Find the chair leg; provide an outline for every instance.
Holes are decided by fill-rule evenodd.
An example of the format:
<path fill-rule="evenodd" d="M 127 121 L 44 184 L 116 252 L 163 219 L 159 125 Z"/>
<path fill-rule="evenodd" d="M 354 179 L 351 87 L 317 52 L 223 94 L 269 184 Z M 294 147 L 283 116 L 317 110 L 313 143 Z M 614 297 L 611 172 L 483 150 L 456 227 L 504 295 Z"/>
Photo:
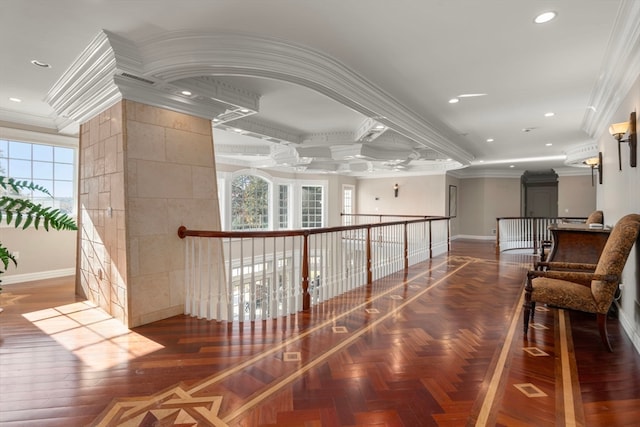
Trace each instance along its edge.
<path fill-rule="evenodd" d="M 597 318 L 598 326 L 602 342 L 605 347 L 609 352 L 613 351 L 609 340 L 607 332 L 606 325 L 607 314 L 598 313 Z"/>
<path fill-rule="evenodd" d="M 528 273 L 524 288 L 525 292 L 525 296 L 523 305 L 524 309 L 523 321 L 524 333 L 524 337 L 527 338 L 528 329 L 530 320 L 533 321 L 533 317 L 535 310 L 535 301 L 531 301 L 531 296 L 533 289 L 531 282 L 531 277 Z"/>
<path fill-rule="evenodd" d="M 523 322 L 524 333 L 524 337 L 527 337 L 528 327 L 529 323 L 529 319 L 531 310 L 530 303 L 525 302 L 523 305 L 524 309 Z"/>
<path fill-rule="evenodd" d="M 527 335 L 530 321 L 533 322 L 535 309 L 535 302 L 530 300 L 530 293 L 526 292 L 525 301 L 523 304 L 524 310 L 523 320 L 524 332 L 524 337 L 528 336 Z"/>

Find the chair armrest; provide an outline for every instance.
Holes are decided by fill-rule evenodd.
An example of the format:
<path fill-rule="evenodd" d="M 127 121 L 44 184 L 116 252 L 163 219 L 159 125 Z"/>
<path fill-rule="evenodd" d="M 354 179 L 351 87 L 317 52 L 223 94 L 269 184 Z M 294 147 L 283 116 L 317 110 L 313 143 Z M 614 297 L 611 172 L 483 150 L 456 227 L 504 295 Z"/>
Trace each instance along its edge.
<path fill-rule="evenodd" d="M 595 271 L 597 264 L 583 263 L 557 262 L 545 262 L 539 261 L 534 266 L 536 270 L 542 269 L 551 270 L 559 269 L 568 270 L 588 270 Z"/>
<path fill-rule="evenodd" d="M 548 271 L 530 270 L 527 274 L 527 281 L 530 286 L 531 280 L 537 277 L 542 277 L 554 279 L 563 280 L 580 284 L 587 286 L 590 286 L 591 281 L 598 280 L 608 282 L 615 282 L 619 279 L 617 275 L 608 275 L 596 274 L 592 272 L 572 271 L 553 271 L 555 270 Z"/>

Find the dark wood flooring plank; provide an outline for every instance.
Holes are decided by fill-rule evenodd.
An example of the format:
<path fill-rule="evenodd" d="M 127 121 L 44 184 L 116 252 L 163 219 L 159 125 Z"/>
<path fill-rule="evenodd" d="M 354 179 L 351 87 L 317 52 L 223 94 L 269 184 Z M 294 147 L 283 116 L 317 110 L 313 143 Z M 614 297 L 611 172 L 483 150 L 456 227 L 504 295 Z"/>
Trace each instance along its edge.
<path fill-rule="evenodd" d="M 315 307 L 308 312 L 269 321 L 226 324 L 177 316 L 113 336 L 112 321 L 74 295 L 72 279 L 66 278 L 6 286 L 0 302 L 6 311 L 0 315 L 0 424 L 10 426 L 65 426 L 86 425 L 108 411 L 142 420 L 148 412 L 142 407 L 166 407 L 171 398 L 185 396 L 192 406 L 212 410 L 211 404 L 202 401 L 217 395 L 223 396 L 218 415 L 229 422 L 231 426 L 334 426 L 385 425 L 390 426 L 473 425 L 499 353 L 506 343 L 508 326 L 521 293 L 524 272 L 533 259 L 530 254 L 504 253 L 497 257 L 490 242 L 454 241 L 450 253 L 412 268 L 407 276 L 395 275 Z M 640 357 L 616 321 L 608 322 L 614 353 L 602 349 L 594 319 L 582 313 L 569 313 L 578 385 L 579 422 L 589 426 L 634 425 L 640 417 Z M 564 410 L 558 402 L 557 333 L 554 329 L 556 310 L 536 312 L 536 322 L 548 326 L 547 330 L 531 330 L 525 341 L 518 326 L 491 416 L 497 426 L 554 426 Z M 515 385 L 532 383 L 547 395 L 543 397 L 527 397 Z M 550 355 L 536 358 L 522 349 L 531 345 Z M 300 354 L 300 361 L 287 361 L 285 353 Z M 338 334 L 332 326 L 347 328 Z M 379 310 L 368 314 L 364 308 Z"/>

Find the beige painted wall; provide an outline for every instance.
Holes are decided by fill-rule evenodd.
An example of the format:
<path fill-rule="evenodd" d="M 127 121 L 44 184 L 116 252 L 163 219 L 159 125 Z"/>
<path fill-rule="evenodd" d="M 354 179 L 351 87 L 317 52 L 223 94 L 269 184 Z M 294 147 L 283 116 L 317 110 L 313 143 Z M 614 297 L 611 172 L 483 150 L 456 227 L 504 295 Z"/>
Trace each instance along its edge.
<path fill-rule="evenodd" d="M 75 273 L 76 231 L 53 231 L 47 232 L 41 228 L 37 230 L 32 228 L 25 230 L 2 226 L 0 230 L 0 240 L 5 247 L 9 248 L 12 253 L 19 252 L 18 266 L 16 267 L 11 263 L 6 271 L 2 276 L 2 286 L 14 283 L 35 280 L 45 277 L 64 275 L 70 275 Z"/>
<path fill-rule="evenodd" d="M 589 215 L 592 211 L 596 210 L 596 186 L 592 186 L 591 175 L 581 175 L 579 176 L 560 176 L 558 180 L 558 216 L 585 217 Z M 595 182 L 597 186 L 597 176 Z"/>
<path fill-rule="evenodd" d="M 496 235 L 492 231 L 496 229 L 496 217 L 520 216 L 520 178 L 468 178 L 459 180 L 459 233 L 452 233 L 453 236 L 460 235 L 468 237 L 490 238 Z"/>
<path fill-rule="evenodd" d="M 408 176 L 393 178 L 383 178 L 361 179 L 357 181 L 356 199 L 357 203 L 357 212 L 363 214 L 390 214 L 413 215 L 425 215 L 442 216 L 446 215 L 446 203 L 445 174 L 441 175 L 417 176 Z M 393 186 L 397 183 L 399 187 L 398 197 L 394 198 Z"/>

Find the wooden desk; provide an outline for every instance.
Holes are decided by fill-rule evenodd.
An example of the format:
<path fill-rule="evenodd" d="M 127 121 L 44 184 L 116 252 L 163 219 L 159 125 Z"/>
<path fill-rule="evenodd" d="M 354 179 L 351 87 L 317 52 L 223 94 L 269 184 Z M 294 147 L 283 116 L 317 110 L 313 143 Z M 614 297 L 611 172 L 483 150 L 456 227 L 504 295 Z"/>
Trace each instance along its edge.
<path fill-rule="evenodd" d="M 591 229 L 585 224 L 556 224 L 548 227 L 552 234 L 553 238 L 553 245 L 547 261 L 552 262 L 563 262 L 586 263 L 597 264 L 603 249 L 609 236 L 611 229 Z"/>

